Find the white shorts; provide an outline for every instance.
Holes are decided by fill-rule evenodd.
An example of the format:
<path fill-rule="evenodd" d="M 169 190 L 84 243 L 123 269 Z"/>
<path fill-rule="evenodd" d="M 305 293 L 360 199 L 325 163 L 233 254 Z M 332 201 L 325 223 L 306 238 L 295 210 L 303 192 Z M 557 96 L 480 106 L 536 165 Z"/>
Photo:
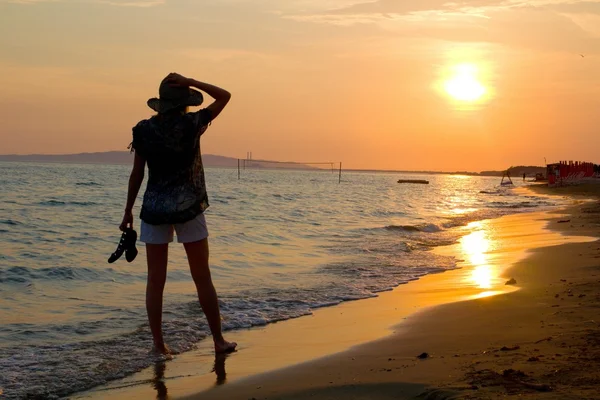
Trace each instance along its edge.
<path fill-rule="evenodd" d="M 152 225 L 142 221 L 141 224 L 141 231 L 139 240 L 147 244 L 164 244 L 173 242 L 174 232 L 175 230 L 178 243 L 189 243 L 199 241 L 209 237 L 204 214 L 200 213 L 195 219 L 183 223 L 175 224 L 170 224 Z"/>

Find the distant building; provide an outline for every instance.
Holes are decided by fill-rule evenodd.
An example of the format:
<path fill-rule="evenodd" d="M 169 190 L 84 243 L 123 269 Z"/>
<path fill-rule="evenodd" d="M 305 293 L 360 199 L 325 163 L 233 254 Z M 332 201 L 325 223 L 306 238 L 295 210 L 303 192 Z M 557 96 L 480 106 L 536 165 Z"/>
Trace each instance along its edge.
<path fill-rule="evenodd" d="M 549 186 L 561 186 L 574 185 L 591 182 L 594 183 L 600 183 L 600 165 L 588 162 L 561 161 L 560 163 L 547 164 L 546 173 Z"/>

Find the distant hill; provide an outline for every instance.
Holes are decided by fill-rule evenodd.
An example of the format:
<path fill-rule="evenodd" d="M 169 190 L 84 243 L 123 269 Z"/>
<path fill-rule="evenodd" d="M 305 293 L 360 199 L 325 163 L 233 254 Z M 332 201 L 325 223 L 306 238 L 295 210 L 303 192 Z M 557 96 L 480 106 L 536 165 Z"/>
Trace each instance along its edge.
<path fill-rule="evenodd" d="M 524 172 L 528 177 L 534 177 L 537 173 L 541 173 L 545 176 L 546 172 L 546 168 L 541 166 L 516 166 L 514 167 L 510 167 L 508 170 L 511 177 L 517 177 L 522 176 Z M 505 171 L 484 171 L 480 172 L 480 176 L 502 176 Z"/>
<path fill-rule="evenodd" d="M 32 154 L 28 155 L 0 155 L 0 161 L 27 162 L 71 163 L 88 164 L 131 164 L 133 159 L 133 154 L 127 151 L 111 151 L 107 152 L 69 154 L 55 155 Z M 247 166 L 253 168 L 278 169 L 314 169 L 314 167 L 302 164 L 287 163 L 283 162 L 271 163 L 262 160 L 245 161 Z M 207 154 L 202 155 L 204 165 L 210 167 L 237 167 L 239 159 L 230 157 Z"/>
<path fill-rule="evenodd" d="M 344 169 L 344 171 L 351 172 L 361 172 L 384 173 L 401 173 L 412 174 L 435 175 L 456 175 L 475 176 L 479 176 L 479 173 L 475 172 L 461 171 L 454 171 L 450 172 L 446 171 L 419 170 L 390 170 L 388 169 L 384 170 L 366 169 Z"/>
<path fill-rule="evenodd" d="M 85 153 L 54 155 L 33 154 L 27 155 L 0 155 L 0 161 L 35 162 L 66 163 L 93 164 L 131 164 L 134 156 L 127 151 L 110 151 L 108 152 Z M 279 169 L 319 169 L 310 165 L 282 162 L 270 162 L 266 160 L 246 160 L 246 166 L 250 168 Z M 417 173 L 428 174 L 453 174 L 477 176 L 502 176 L 505 171 L 483 171 L 479 173 L 463 171 L 459 172 L 417 171 L 401 171 L 355 170 L 353 171 L 377 172 Z M 203 161 L 205 166 L 212 167 L 237 167 L 238 159 L 230 157 L 208 154 L 203 154 Z M 509 169 L 511 177 L 521 176 L 525 172 L 529 177 L 533 177 L 537 173 L 541 173 L 545 175 L 546 168 L 538 166 L 516 166 Z M 328 169 L 329 165 L 322 168 Z"/>

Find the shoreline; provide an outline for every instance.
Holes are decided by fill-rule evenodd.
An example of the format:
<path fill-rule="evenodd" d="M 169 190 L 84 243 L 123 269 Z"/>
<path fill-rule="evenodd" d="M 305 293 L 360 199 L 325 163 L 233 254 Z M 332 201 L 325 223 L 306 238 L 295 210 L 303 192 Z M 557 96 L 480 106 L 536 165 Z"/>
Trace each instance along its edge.
<path fill-rule="evenodd" d="M 313 362 L 351 352 L 367 343 L 383 340 L 411 328 L 412 320 L 417 320 L 437 307 L 479 297 L 487 297 L 493 294 L 512 292 L 515 288 L 504 285 L 506 280 L 502 276 L 504 269 L 499 266 L 506 261 L 506 251 L 503 258 L 497 255 L 490 265 L 496 265 L 492 288 L 484 290 L 477 287 L 477 282 L 469 281 L 468 274 L 474 271 L 467 261 L 463 268 L 426 276 L 411 284 L 402 285 L 389 292 L 382 292 L 375 298 L 343 303 L 335 306 L 315 310 L 312 316 L 299 318 L 252 329 L 227 333 L 228 337 L 241 343 L 240 351 L 226 358 L 214 360 L 209 346 L 200 345 L 200 349 L 177 356 L 176 360 L 160 367 L 150 368 L 134 375 L 87 392 L 76 394 L 70 398 L 102 398 L 109 393 L 111 398 L 147 398 L 156 396 L 158 391 L 163 391 L 171 397 L 187 396 L 223 383 L 228 379 L 233 382 L 218 388 L 215 392 L 235 386 L 292 368 L 300 368 Z M 529 219 L 540 213 L 512 214 L 498 219 L 474 222 L 466 226 L 464 230 L 472 230 L 474 225 L 488 224 L 493 226 L 511 218 Z M 434 250 L 454 254 L 459 250 L 460 242 L 455 245 L 441 247 Z M 519 255 L 513 254 L 508 257 L 515 261 L 524 258 L 524 249 L 517 249 Z M 560 241 L 564 238 L 557 234 L 552 240 Z M 369 320 L 368 326 L 359 324 L 361 320 Z M 225 396 L 219 393 L 216 398 L 238 398 Z M 211 395 L 210 391 L 202 394 L 201 399 Z M 316 329 L 321 329 L 322 335 L 313 334 Z M 545 223 L 537 221 L 538 228 Z M 396 304 L 400 298 L 403 304 Z"/>
<path fill-rule="evenodd" d="M 188 399 L 305 399 L 363 398 L 382 399 L 410 399 L 414 398 L 449 399 L 457 398 L 494 399 L 512 395 L 528 398 L 576 399 L 593 398 L 600 382 L 596 372 L 600 366 L 600 328 L 595 310 L 600 306 L 600 261 L 599 242 L 600 224 L 593 219 L 595 213 L 600 213 L 600 205 L 586 202 L 563 211 L 551 211 L 538 216 L 538 221 L 545 221 L 542 237 L 508 230 L 505 239 L 521 247 L 529 241 L 542 243 L 504 271 L 515 278 L 521 290 L 502 295 L 446 304 L 416 314 L 400 325 L 402 329 L 383 339 L 352 348 L 345 352 L 267 374 L 259 375 L 230 385 L 199 393 Z M 545 239 L 552 234 L 559 234 L 565 240 L 553 244 Z M 502 217 L 508 219 L 536 218 L 533 213 Z M 558 224 L 565 212 L 576 224 Z M 430 355 L 422 361 L 416 357 L 425 351 Z M 568 243 L 570 238 L 575 238 L 575 243 Z M 517 229 L 523 233 L 523 225 Z"/>
<path fill-rule="evenodd" d="M 57 159 L 58 160 L 40 159 L 34 157 L 58 157 L 81 156 L 91 156 L 101 154 L 121 153 L 124 157 L 132 154 L 128 151 L 112 150 L 103 152 L 90 152 L 62 154 L 0 154 L 0 162 L 13 163 L 49 163 L 54 164 L 109 165 L 125 165 L 130 166 L 132 161 L 89 161 Z M 458 175 L 478 177 L 492 177 L 496 178 L 501 177 L 504 171 L 500 170 L 493 170 L 476 172 L 474 171 L 437 171 L 380 169 L 351 169 L 342 169 L 347 172 L 368 173 L 419 174 L 420 175 Z M 238 168 L 233 162 L 239 158 L 212 154 L 207 154 L 202 156 L 220 157 L 233 160 L 232 165 L 204 165 L 205 167 L 216 168 L 236 169 Z M 308 168 L 266 168 L 276 170 L 280 169 L 289 170 L 297 170 L 317 172 L 322 171 L 329 172 L 328 168 L 306 167 Z M 280 163 L 295 163 L 295 162 L 260 160 L 245 160 L 259 163 L 262 162 L 267 163 L 271 162 Z M 10 157 L 22 157 L 22 159 L 10 159 Z M 334 161 L 333 163 L 337 164 L 341 161 Z"/>

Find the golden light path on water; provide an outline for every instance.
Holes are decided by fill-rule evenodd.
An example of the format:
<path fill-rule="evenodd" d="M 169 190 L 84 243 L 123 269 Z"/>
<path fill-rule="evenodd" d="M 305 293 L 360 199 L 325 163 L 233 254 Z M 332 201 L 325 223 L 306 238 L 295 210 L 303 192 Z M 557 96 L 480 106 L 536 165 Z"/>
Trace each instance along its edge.
<path fill-rule="evenodd" d="M 473 231 L 460 239 L 460 251 L 468 263 L 472 266 L 472 270 L 466 278 L 469 283 L 482 291 L 477 297 L 487 297 L 496 294 L 497 290 L 492 290 L 501 283 L 502 279 L 500 276 L 501 272 L 494 264 L 490 254 L 496 247 L 495 241 L 491 238 L 489 228 L 486 221 L 471 222 L 468 226 Z"/>
<path fill-rule="evenodd" d="M 501 219 L 474 221 L 461 228 L 469 233 L 459 239 L 458 243 L 449 247 L 450 252 L 444 254 L 458 254 L 459 266 L 464 267 L 464 272 L 460 279 L 464 286 L 473 289 L 477 293 L 470 298 L 483 298 L 516 290 L 521 283 L 519 278 L 509 284 L 513 276 L 506 274 L 515 263 L 524 259 L 529 251 L 533 248 L 592 241 L 597 239 L 579 236 L 569 236 L 547 229 L 548 223 L 548 213 L 530 213 L 521 215 L 507 216 Z"/>
<path fill-rule="evenodd" d="M 489 264 L 487 252 L 490 250 L 491 244 L 485 230 L 477 230 L 461 239 L 461 245 L 463 253 L 468 257 L 470 264 L 474 266 L 473 272 L 471 278 L 474 284 L 475 284 L 482 289 L 491 289 L 492 287 L 493 271 Z"/>

